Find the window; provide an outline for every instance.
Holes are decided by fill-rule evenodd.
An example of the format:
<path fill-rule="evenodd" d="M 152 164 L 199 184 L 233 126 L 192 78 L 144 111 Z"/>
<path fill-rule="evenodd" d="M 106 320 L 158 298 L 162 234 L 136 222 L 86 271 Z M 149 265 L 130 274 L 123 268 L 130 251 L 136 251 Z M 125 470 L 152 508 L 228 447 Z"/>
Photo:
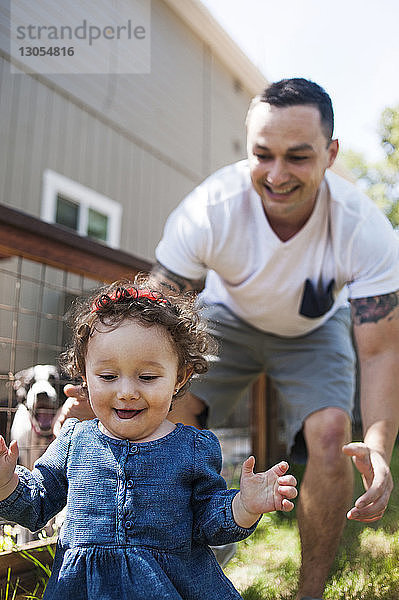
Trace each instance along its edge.
<path fill-rule="evenodd" d="M 64 197 L 60 194 L 57 194 L 56 203 L 56 217 L 55 222 L 65 226 L 76 231 L 78 230 L 79 210 L 79 204 L 71 201 Z"/>
<path fill-rule="evenodd" d="M 122 208 L 120 204 L 101 194 L 51 170 L 45 170 L 43 178 L 43 196 L 41 218 L 46 222 L 59 224 L 72 230 L 83 236 L 88 236 L 105 243 L 112 247 L 119 247 Z"/>

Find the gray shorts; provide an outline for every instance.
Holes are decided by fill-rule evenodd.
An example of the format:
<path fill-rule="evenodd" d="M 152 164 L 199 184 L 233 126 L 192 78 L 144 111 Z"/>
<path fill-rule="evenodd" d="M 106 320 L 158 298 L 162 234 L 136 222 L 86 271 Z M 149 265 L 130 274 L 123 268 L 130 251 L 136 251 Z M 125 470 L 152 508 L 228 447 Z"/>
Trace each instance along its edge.
<path fill-rule="evenodd" d="M 210 367 L 208 373 L 192 381 L 191 392 L 203 400 L 209 408 L 209 427 L 221 426 L 248 387 L 263 371 L 271 378 L 278 392 L 280 415 L 284 421 L 287 450 L 291 449 L 296 434 L 302 427 L 304 420 L 312 413 L 325 407 L 339 407 L 351 415 L 354 401 L 356 360 L 351 335 L 351 320 L 349 307 L 340 308 L 325 324 L 308 334 L 295 338 L 281 337 L 260 331 L 239 319 L 221 304 L 202 307 L 201 311 L 208 324 L 209 333 L 218 341 L 219 347 L 218 355 L 210 358 Z"/>

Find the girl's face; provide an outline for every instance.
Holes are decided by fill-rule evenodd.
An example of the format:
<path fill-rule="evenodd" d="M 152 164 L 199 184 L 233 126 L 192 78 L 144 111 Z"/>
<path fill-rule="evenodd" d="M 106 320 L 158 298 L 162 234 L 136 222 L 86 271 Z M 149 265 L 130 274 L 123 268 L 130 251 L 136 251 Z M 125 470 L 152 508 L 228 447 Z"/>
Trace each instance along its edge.
<path fill-rule="evenodd" d="M 117 438 L 135 441 L 149 441 L 162 437 L 171 431 L 171 424 L 167 419 L 172 397 L 176 389 L 181 387 L 189 377 L 189 373 L 178 376 L 178 358 L 167 331 L 163 327 L 156 324 L 146 327 L 132 320 L 126 320 L 114 329 L 100 325 L 89 340 L 86 358 L 86 379 L 90 403 L 94 412 L 108 432 Z"/>

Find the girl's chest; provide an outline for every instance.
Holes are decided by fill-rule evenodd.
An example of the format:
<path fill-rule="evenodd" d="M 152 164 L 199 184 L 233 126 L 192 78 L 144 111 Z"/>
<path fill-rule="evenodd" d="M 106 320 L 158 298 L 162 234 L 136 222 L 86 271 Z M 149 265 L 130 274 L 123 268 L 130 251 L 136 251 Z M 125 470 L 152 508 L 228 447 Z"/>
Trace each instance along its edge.
<path fill-rule="evenodd" d="M 96 459 L 86 456 L 84 460 L 78 460 L 68 468 L 68 493 L 70 501 L 76 506 L 82 503 L 80 499 L 84 499 L 84 504 L 88 510 L 94 510 L 97 505 L 114 504 L 116 508 L 129 503 L 146 506 L 150 503 L 162 504 L 166 499 L 170 501 L 173 494 L 176 498 L 177 503 L 180 499 L 185 503 L 190 496 L 192 484 L 192 471 L 186 461 L 173 459 L 154 452 L 147 452 L 138 445 L 131 444 L 127 450 L 104 453 L 99 454 Z"/>

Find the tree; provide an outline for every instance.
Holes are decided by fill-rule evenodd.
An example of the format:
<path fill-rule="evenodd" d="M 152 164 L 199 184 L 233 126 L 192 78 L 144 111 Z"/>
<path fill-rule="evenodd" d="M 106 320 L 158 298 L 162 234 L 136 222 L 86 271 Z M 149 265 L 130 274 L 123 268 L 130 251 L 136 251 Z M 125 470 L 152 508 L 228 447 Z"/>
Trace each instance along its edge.
<path fill-rule="evenodd" d="M 394 227 L 399 228 L 399 105 L 386 108 L 381 115 L 379 126 L 379 132 L 381 143 L 385 156 L 382 161 L 372 164 L 368 163 L 363 154 L 358 152 L 350 151 L 345 152 L 342 157 L 345 164 L 350 170 L 373 201 L 380 207 L 390 220 Z"/>

